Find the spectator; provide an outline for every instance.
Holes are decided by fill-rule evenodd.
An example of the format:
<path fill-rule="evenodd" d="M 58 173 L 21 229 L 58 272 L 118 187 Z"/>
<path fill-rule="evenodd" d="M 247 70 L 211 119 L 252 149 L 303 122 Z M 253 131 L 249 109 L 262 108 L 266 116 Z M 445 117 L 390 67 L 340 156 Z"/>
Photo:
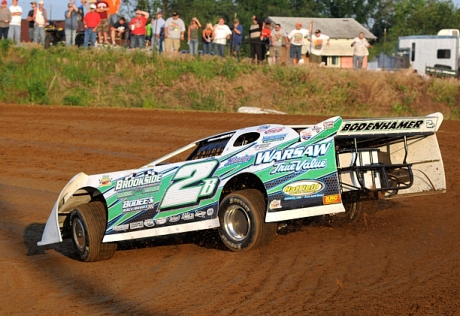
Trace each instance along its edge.
<path fill-rule="evenodd" d="M 65 30 L 66 46 L 69 47 L 75 45 L 75 39 L 78 27 L 78 9 L 73 3 L 69 3 L 68 5 L 68 9 L 65 13 Z"/>
<path fill-rule="evenodd" d="M 151 22 L 146 24 L 146 34 L 145 38 L 146 42 L 146 46 L 150 46 L 151 45 L 152 33 L 152 26 L 154 23 L 155 19 L 153 16 L 151 19 Z"/>
<path fill-rule="evenodd" d="M 34 13 L 37 3 L 34 1 L 30 3 L 32 7 L 32 8 L 29 12 L 27 17 L 27 21 L 29 22 L 28 34 L 30 42 L 33 42 L 34 38 L 34 27 L 35 23 L 33 19 Z"/>
<path fill-rule="evenodd" d="M 199 35 L 199 30 L 201 27 L 201 25 L 199 21 L 196 17 L 192 18 L 192 19 L 191 23 L 188 28 L 188 40 L 189 44 L 190 52 L 192 55 L 196 55 L 198 53 Z"/>
<path fill-rule="evenodd" d="M 297 65 L 302 57 L 302 47 L 304 42 L 304 38 L 308 36 L 310 32 L 306 29 L 302 28 L 302 24 L 299 22 L 296 23 L 296 28 L 289 33 L 287 37 L 290 43 L 290 57 L 292 60 L 293 65 Z"/>
<path fill-rule="evenodd" d="M 180 47 L 180 41 L 184 39 L 185 27 L 183 20 L 179 18 L 179 14 L 177 12 L 173 12 L 172 16 L 166 20 L 164 29 L 165 31 L 165 52 L 169 52 L 173 50 L 177 54 Z"/>
<path fill-rule="evenodd" d="M 108 31 L 109 7 L 108 2 L 107 2 L 103 0 L 97 0 L 96 5 L 96 11 L 99 15 L 101 19 L 101 21 L 98 27 L 98 30 L 99 44 L 103 44 L 110 45 L 109 41 L 108 40 Z"/>
<path fill-rule="evenodd" d="M 84 47 L 87 48 L 89 40 L 91 41 L 91 46 L 94 47 L 96 42 L 97 30 L 99 25 L 101 21 L 100 16 L 96 11 L 96 6 L 93 2 L 89 7 L 90 7 L 90 11 L 86 14 L 83 20 L 84 24 L 85 31 L 84 38 Z"/>
<path fill-rule="evenodd" d="M 154 22 L 152 26 L 152 49 L 156 49 L 160 54 L 163 50 L 162 47 L 164 36 L 164 29 L 165 21 L 162 17 L 162 13 L 163 12 L 159 11 L 157 13 L 157 17 Z"/>
<path fill-rule="evenodd" d="M 123 45 L 127 43 L 129 39 L 129 29 L 127 24 L 125 18 L 121 17 L 118 22 L 115 23 L 111 25 L 111 33 L 112 45 L 116 45 L 115 39 L 117 34 L 123 42 Z"/>
<path fill-rule="evenodd" d="M 271 27 L 270 22 L 263 22 L 263 27 L 261 33 L 262 51 L 262 55 L 265 59 L 270 53 L 269 50 L 270 46 L 271 34 Z"/>
<path fill-rule="evenodd" d="M 130 28 L 131 38 L 131 48 L 135 49 L 136 48 L 144 48 L 145 46 L 146 24 L 149 17 L 149 13 L 141 10 L 137 10 L 136 15 L 129 24 Z"/>
<path fill-rule="evenodd" d="M 9 24 L 8 37 L 11 40 L 16 42 L 18 46 L 20 45 L 21 37 L 21 29 L 22 13 L 22 9 L 18 4 L 18 0 L 13 0 L 13 5 L 9 7 L 12 16 Z"/>
<path fill-rule="evenodd" d="M 286 45 L 286 39 L 287 35 L 283 28 L 282 29 L 280 24 L 276 24 L 274 30 L 273 28 L 270 35 L 271 39 L 270 55 L 274 64 L 276 64 L 280 62 L 282 55 L 283 49 Z"/>
<path fill-rule="evenodd" d="M 203 53 L 204 54 L 211 54 L 212 46 L 213 31 L 213 27 L 211 23 L 207 23 L 205 28 L 202 33 Z"/>
<path fill-rule="evenodd" d="M 313 41 L 313 46 L 311 49 L 310 57 L 310 61 L 313 63 L 321 64 L 322 60 L 322 57 L 321 57 L 324 46 L 324 42 L 326 41 L 326 45 L 329 45 L 329 36 L 325 35 L 326 34 L 321 34 L 321 32 L 318 28 L 315 32 L 315 36 L 310 39 L 309 37 L 309 41 Z"/>
<path fill-rule="evenodd" d="M 363 65 L 363 63 L 364 57 L 369 55 L 368 48 L 372 48 L 374 46 L 371 46 L 368 42 L 366 38 L 364 38 L 364 33 L 360 32 L 358 37 L 354 38 L 352 44 L 351 42 L 351 47 L 354 47 L 353 64 L 354 69 L 361 69 Z"/>
<path fill-rule="evenodd" d="M 227 39 L 229 39 L 232 33 L 230 29 L 227 25 L 224 24 L 225 22 L 222 16 L 219 20 L 218 25 L 217 23 L 214 27 L 213 34 L 213 42 L 215 46 L 216 54 L 222 57 L 225 57 L 225 48 Z"/>
<path fill-rule="evenodd" d="M 11 21 L 12 16 L 10 11 L 7 7 L 7 2 L 8 1 L 4 0 L 1 2 L 0 15 L 0 40 L 3 39 L 7 39 L 8 37 L 9 22 Z"/>
<path fill-rule="evenodd" d="M 236 56 L 238 61 L 240 61 L 240 51 L 242 43 L 243 33 L 243 28 L 238 19 L 234 19 L 234 25 L 230 28 L 232 32 L 232 34 L 230 40 L 230 48 L 231 54 Z"/>
<path fill-rule="evenodd" d="M 47 24 L 47 12 L 44 8 L 44 1 L 39 1 L 38 4 L 38 8 L 35 9 L 33 18 L 35 22 L 34 31 L 34 42 L 37 43 L 44 44 L 45 38 L 45 27 Z"/>
<path fill-rule="evenodd" d="M 253 23 L 250 27 L 249 33 L 250 41 L 250 56 L 252 60 L 257 62 L 258 63 L 259 63 L 263 61 L 265 57 L 262 52 L 262 47 L 261 34 L 263 27 L 262 22 L 255 16 L 253 16 L 252 19 Z"/>
<path fill-rule="evenodd" d="M 109 8 L 108 13 L 108 22 L 109 26 L 108 28 L 110 31 L 110 27 L 114 24 L 119 21 L 118 12 L 121 2 L 121 0 L 110 0 L 112 1 L 108 1 Z M 114 42 L 112 38 L 112 43 Z"/>

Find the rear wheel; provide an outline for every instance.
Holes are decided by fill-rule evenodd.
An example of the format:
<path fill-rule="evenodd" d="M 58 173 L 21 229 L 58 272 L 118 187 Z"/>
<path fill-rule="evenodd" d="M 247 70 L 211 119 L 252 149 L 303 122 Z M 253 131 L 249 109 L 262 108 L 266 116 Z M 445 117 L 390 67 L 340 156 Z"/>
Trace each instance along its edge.
<path fill-rule="evenodd" d="M 107 215 L 104 205 L 100 202 L 93 202 L 77 206 L 70 214 L 70 221 L 72 234 L 72 241 L 81 261 L 88 262 L 104 260 L 111 258 L 115 252 L 117 247 L 117 243 L 102 243 L 102 239 L 104 235 L 107 221 Z"/>
<path fill-rule="evenodd" d="M 376 191 L 362 192 L 354 191 L 342 194 L 342 202 L 345 208 L 345 212 L 332 215 L 326 215 L 325 218 L 328 225 L 335 227 L 339 227 L 343 226 L 347 224 L 355 223 L 361 220 L 365 223 L 368 219 L 374 215 L 377 210 L 378 206 L 378 192 Z"/>
<path fill-rule="evenodd" d="M 219 236 L 226 247 L 233 251 L 243 251 L 263 246 L 267 244 L 276 233 L 277 229 L 277 223 L 265 223 L 264 220 L 266 206 L 264 196 L 258 190 L 252 189 L 247 189 L 227 195 L 220 204 L 219 211 L 219 221 L 220 219 Z"/>

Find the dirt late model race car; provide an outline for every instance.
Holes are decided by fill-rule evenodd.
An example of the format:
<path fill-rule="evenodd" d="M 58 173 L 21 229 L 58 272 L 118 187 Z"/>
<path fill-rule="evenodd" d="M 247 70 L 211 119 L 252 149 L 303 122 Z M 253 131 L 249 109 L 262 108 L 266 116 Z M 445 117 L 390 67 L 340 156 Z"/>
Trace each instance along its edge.
<path fill-rule="evenodd" d="M 412 117 L 365 119 L 345 119 L 334 117 L 314 125 L 292 126 L 270 124 L 234 130 L 199 140 L 137 169 L 90 175 L 80 173 L 74 176 L 61 192 L 48 219 L 39 246 L 60 242 L 65 238 L 71 238 L 81 261 L 96 261 L 110 258 L 116 250 L 118 241 L 144 238 L 207 229 L 217 229 L 221 240 L 230 250 L 241 251 L 264 245 L 276 234 L 279 223 L 294 219 L 323 215 L 351 220 L 358 215 L 363 197 L 373 195 L 384 199 L 444 192 L 446 188 L 444 169 L 436 134 L 443 120 L 441 112 L 423 117 Z M 182 154 L 184 161 L 167 163 Z"/>

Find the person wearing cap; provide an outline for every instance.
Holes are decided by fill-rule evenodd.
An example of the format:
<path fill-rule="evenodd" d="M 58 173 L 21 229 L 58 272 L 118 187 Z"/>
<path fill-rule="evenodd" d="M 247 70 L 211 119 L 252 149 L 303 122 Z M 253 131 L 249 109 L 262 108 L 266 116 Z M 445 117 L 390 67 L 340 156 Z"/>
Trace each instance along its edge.
<path fill-rule="evenodd" d="M 180 46 L 180 41 L 184 39 L 184 34 L 186 29 L 183 20 L 179 16 L 178 12 L 173 12 L 172 17 L 168 18 L 165 22 L 165 28 L 164 26 L 165 34 L 165 47 L 164 51 L 169 52 L 174 51 L 175 54 L 177 54 L 179 50 Z"/>
<path fill-rule="evenodd" d="M 35 23 L 34 28 L 34 42 L 37 43 L 44 44 L 45 38 L 45 27 L 47 24 L 47 12 L 44 8 L 44 1 L 39 1 L 38 4 L 38 8 L 35 9 L 33 18 Z"/>
<path fill-rule="evenodd" d="M 329 36 L 325 35 L 326 34 L 321 34 L 321 30 L 317 29 L 315 32 L 315 36 L 313 36 L 308 40 L 312 42 L 312 45 L 310 55 L 310 62 L 314 63 L 321 64 L 322 60 L 322 52 L 325 45 L 329 45 L 330 40 Z"/>
<path fill-rule="evenodd" d="M 149 17 L 149 13 L 141 10 L 136 10 L 136 15 L 129 24 L 131 32 L 131 48 L 135 49 L 136 48 L 144 48 L 145 46 L 146 25 Z"/>
<path fill-rule="evenodd" d="M 302 57 L 302 47 L 304 44 L 304 38 L 308 37 L 310 33 L 308 29 L 302 28 L 302 23 L 298 22 L 297 21 L 295 29 L 290 32 L 287 37 L 288 42 L 289 43 L 285 44 L 290 46 L 289 54 L 293 64 L 296 65 L 298 64 Z"/>
<path fill-rule="evenodd" d="M 97 32 L 98 27 L 101 21 L 100 16 L 96 11 L 96 5 L 92 2 L 89 7 L 90 11 L 86 14 L 83 20 L 85 30 L 84 37 L 84 47 L 87 48 L 88 46 L 88 42 L 91 41 L 91 46 L 94 47 L 96 42 Z"/>
<path fill-rule="evenodd" d="M 65 32 L 66 46 L 69 47 L 75 44 L 75 39 L 78 27 L 78 9 L 73 3 L 69 3 L 68 6 L 68 10 L 66 10 L 64 15 L 65 19 Z"/>
<path fill-rule="evenodd" d="M 157 15 L 156 19 L 152 25 L 152 52 L 155 48 L 160 54 L 163 50 L 162 50 L 164 35 L 164 29 L 165 21 L 162 16 L 162 11 L 158 11 L 156 15 Z"/>
<path fill-rule="evenodd" d="M 8 37 L 12 42 L 16 41 L 16 42 L 18 46 L 20 45 L 21 37 L 21 31 L 22 13 L 22 9 L 18 4 L 18 0 L 13 0 L 13 4 L 9 8 L 10 11 L 12 16 L 9 24 Z"/>
<path fill-rule="evenodd" d="M 8 1 L 4 0 L 1 2 L 0 15 L 0 40 L 3 39 L 7 39 L 8 35 L 9 24 L 11 20 L 12 16 L 10 11 L 7 7 L 7 2 Z"/>
<path fill-rule="evenodd" d="M 235 55 L 236 56 L 238 61 L 240 61 L 240 51 L 242 43 L 243 35 L 243 26 L 239 23 L 239 19 L 234 19 L 234 23 L 232 27 L 229 28 L 232 32 L 232 34 L 230 38 L 230 47 L 231 55 Z"/>
<path fill-rule="evenodd" d="M 37 4 L 36 1 L 34 1 L 30 3 L 32 8 L 28 13 L 27 20 L 29 23 L 28 34 L 30 42 L 33 42 L 34 36 L 34 25 L 35 23 L 33 19 L 34 12 Z"/>

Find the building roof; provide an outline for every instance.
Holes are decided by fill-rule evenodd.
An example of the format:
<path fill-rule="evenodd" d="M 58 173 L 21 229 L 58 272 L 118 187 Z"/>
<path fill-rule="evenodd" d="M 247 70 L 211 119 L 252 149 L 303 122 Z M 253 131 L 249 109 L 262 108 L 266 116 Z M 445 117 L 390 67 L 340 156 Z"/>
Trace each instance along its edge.
<path fill-rule="evenodd" d="M 322 33 L 327 35 L 332 39 L 352 39 L 358 36 L 360 32 L 364 32 L 365 36 L 368 40 L 374 40 L 378 38 L 365 28 L 353 18 L 319 18 L 297 17 L 281 17 L 271 16 L 267 18 L 275 23 L 279 23 L 284 30 L 289 33 L 290 31 L 294 29 L 297 22 L 301 22 L 304 28 L 309 29 L 310 25 L 310 22 L 313 22 L 312 30 L 320 29 Z"/>

